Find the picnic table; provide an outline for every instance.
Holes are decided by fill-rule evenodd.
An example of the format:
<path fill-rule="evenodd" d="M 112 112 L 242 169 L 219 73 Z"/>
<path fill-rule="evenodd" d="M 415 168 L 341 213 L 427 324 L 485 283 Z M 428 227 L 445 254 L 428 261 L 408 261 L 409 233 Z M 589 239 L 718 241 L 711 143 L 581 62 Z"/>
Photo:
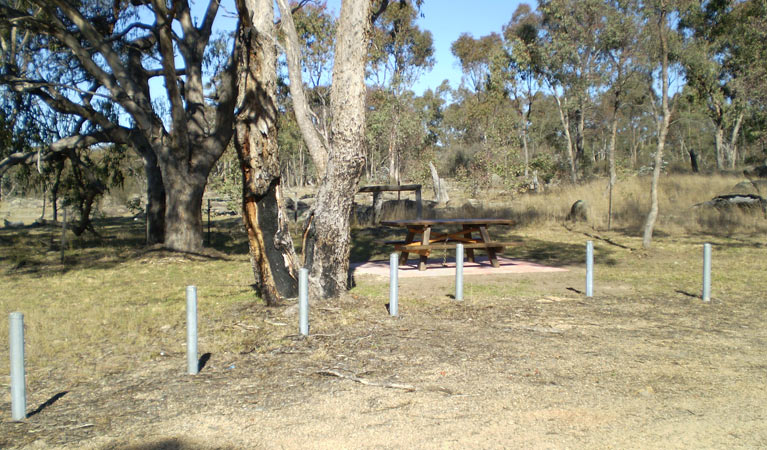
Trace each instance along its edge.
<path fill-rule="evenodd" d="M 497 252 L 503 251 L 504 247 L 517 244 L 513 242 L 500 242 L 491 240 L 488 230 L 489 225 L 515 225 L 514 220 L 494 218 L 455 218 L 453 219 L 424 219 L 381 221 L 383 226 L 407 228 L 407 235 L 405 241 L 387 241 L 386 244 L 394 245 L 396 251 L 401 251 L 399 265 L 405 265 L 410 253 L 418 254 L 420 258 L 418 269 L 422 271 L 426 269 L 427 258 L 433 250 L 456 248 L 458 243 L 463 244 L 469 261 L 474 262 L 474 249 L 486 250 L 492 267 L 499 267 Z M 432 229 L 435 227 L 454 228 L 446 232 L 437 232 Z"/>

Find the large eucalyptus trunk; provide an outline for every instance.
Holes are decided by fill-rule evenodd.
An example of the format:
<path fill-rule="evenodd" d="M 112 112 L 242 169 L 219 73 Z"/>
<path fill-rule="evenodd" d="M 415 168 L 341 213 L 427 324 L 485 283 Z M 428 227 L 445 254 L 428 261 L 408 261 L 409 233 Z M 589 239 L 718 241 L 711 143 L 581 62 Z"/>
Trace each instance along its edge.
<path fill-rule="evenodd" d="M 153 151 L 141 152 L 144 163 L 144 167 L 147 180 L 146 194 L 147 198 L 147 202 L 145 210 L 146 230 L 146 245 L 152 245 L 164 242 L 165 226 L 166 198 L 166 194 L 161 171 L 157 163 L 157 159 Z"/>
<path fill-rule="evenodd" d="M 323 298 L 337 296 L 347 288 L 350 250 L 350 222 L 354 196 L 365 164 L 364 141 L 365 97 L 364 74 L 370 21 L 369 16 L 370 0 L 345 0 L 342 4 L 338 25 L 331 97 L 331 107 L 332 115 L 330 151 L 325 179 L 320 188 L 312 222 L 307 229 L 305 247 L 305 265 L 310 267 L 310 295 Z"/>
<path fill-rule="evenodd" d="M 185 252 L 196 253 L 203 250 L 202 201 L 207 181 L 207 173 L 192 172 L 186 167 L 182 167 L 171 164 L 163 164 L 163 178 L 166 189 L 165 240 L 165 247 L 171 250 Z"/>
<path fill-rule="evenodd" d="M 277 305 L 281 299 L 297 296 L 296 258 L 283 201 L 277 143 L 276 73 L 276 51 L 274 43 L 273 4 L 271 0 L 238 0 L 237 6 L 243 21 L 238 30 L 235 52 L 238 66 L 238 90 L 235 125 L 235 145 L 243 172 L 243 185 L 242 204 L 244 225 L 247 231 L 251 262 L 256 285 L 267 305 Z"/>

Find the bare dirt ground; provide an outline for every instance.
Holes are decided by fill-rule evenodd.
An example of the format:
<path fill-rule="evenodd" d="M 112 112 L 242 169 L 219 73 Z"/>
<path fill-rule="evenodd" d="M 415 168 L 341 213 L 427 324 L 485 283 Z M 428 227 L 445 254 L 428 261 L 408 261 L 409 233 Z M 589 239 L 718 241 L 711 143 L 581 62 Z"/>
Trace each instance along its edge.
<path fill-rule="evenodd" d="M 356 287 L 341 299 L 312 303 L 311 337 L 297 337 L 296 306 L 271 308 L 245 303 L 220 324 L 246 336 L 254 332 L 238 318 L 251 317 L 278 337 L 271 344 L 255 342 L 251 348 L 210 354 L 198 376 L 186 375 L 183 347 L 152 355 L 114 354 L 105 343 L 104 358 L 113 366 L 95 376 L 74 378 L 69 374 L 75 366 L 107 364 L 75 358 L 30 383 L 28 397 L 30 417 L 21 422 L 10 421 L 10 395 L 0 396 L 0 448 L 188 449 L 248 448 L 767 448 L 767 339 L 762 236 L 746 240 L 718 240 L 716 248 L 714 298 L 705 304 L 695 294 L 700 239 L 658 238 L 653 254 L 597 242 L 596 296 L 583 297 L 582 236 L 565 231 L 541 236 L 539 229 L 526 237 L 532 247 L 536 235 L 546 246 L 514 250 L 541 263 L 560 262 L 569 272 L 466 277 L 465 302 L 452 300 L 452 278 L 410 278 L 401 280 L 399 318 L 388 317 L 386 281 L 360 276 Z M 213 262 L 189 262 L 204 271 Z M 673 272 L 689 270 L 695 274 L 680 278 Z M 572 249 L 573 258 L 553 257 Z M 637 239 L 623 241 L 636 249 Z M 247 269 L 245 257 L 235 261 Z"/>
<path fill-rule="evenodd" d="M 130 367 L 105 378 L 73 386 L 55 402 L 21 423 L 4 420 L 0 426 L 0 447 L 173 449 L 178 448 L 397 448 L 420 447 L 479 448 L 765 448 L 767 444 L 767 373 L 765 320 L 762 299 L 704 303 L 685 295 L 659 299 L 600 296 L 590 299 L 575 295 L 558 297 L 504 298 L 489 303 L 471 298 L 460 304 L 443 295 L 403 304 L 401 318 L 389 318 L 380 300 L 345 298 L 339 303 L 312 305 L 321 318 L 311 326 L 313 336 L 304 339 L 286 334 L 283 345 L 266 353 L 213 355 L 197 377 L 183 374 L 184 354 L 175 354 Z M 292 323 L 290 311 L 260 311 L 256 308 L 248 313 L 272 315 Z M 37 391 L 52 392 L 65 380 L 51 379 Z M 428 286 L 428 290 L 449 291 L 448 285 Z M 341 310 L 355 309 L 357 317 L 349 318 Z M 33 401 L 44 402 L 40 394 L 32 394 Z"/>

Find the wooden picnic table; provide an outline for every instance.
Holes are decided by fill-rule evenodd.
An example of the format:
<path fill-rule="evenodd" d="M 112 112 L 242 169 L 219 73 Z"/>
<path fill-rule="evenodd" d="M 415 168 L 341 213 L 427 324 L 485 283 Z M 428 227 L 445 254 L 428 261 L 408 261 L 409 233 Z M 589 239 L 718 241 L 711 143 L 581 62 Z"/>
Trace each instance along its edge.
<path fill-rule="evenodd" d="M 489 259 L 493 267 L 499 267 L 496 253 L 502 251 L 505 246 L 515 245 L 515 242 L 499 242 L 491 240 L 488 230 L 489 225 L 515 225 L 514 220 L 494 218 L 457 218 L 453 219 L 423 219 L 382 221 L 381 224 L 385 226 L 407 228 L 407 235 L 405 241 L 389 241 L 385 243 L 394 245 L 395 249 L 401 252 L 399 262 L 400 266 L 406 264 L 410 252 L 420 255 L 419 270 L 425 270 L 428 257 L 433 250 L 456 248 L 458 243 L 463 244 L 469 261 L 474 262 L 474 249 L 481 249 L 487 251 Z M 432 229 L 438 227 L 461 228 L 457 230 L 444 232 L 436 232 Z M 479 233 L 475 237 L 474 233 Z"/>

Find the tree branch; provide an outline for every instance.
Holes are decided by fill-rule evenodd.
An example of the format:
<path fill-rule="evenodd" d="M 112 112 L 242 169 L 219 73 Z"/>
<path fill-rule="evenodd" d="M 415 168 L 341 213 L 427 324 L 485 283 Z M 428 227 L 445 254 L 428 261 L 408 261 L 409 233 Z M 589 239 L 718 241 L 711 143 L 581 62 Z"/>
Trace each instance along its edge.
<path fill-rule="evenodd" d="M 184 103 L 175 73 L 175 55 L 173 47 L 171 20 L 167 15 L 162 13 L 163 9 L 164 0 L 153 0 L 154 9 L 158 33 L 158 40 L 160 52 L 162 59 L 162 69 L 165 82 L 165 86 L 171 106 L 171 118 L 176 142 L 171 146 L 186 152 L 189 150 L 189 137 L 186 114 L 184 107 Z M 189 158 L 182 155 L 177 155 L 183 161 Z"/>
<path fill-rule="evenodd" d="M 384 13 L 387 8 L 389 4 L 389 0 L 383 0 L 379 6 L 379 9 L 372 14 L 370 20 L 371 23 L 375 23 L 376 20 Z"/>
<path fill-rule="evenodd" d="M 285 50 L 289 73 L 290 82 L 289 86 L 297 121 L 303 137 L 316 168 L 320 179 L 324 177 L 328 155 L 328 144 L 314 124 L 311 118 L 311 111 L 304 91 L 300 61 L 300 45 L 295 25 L 286 0 L 277 0 L 282 19 L 282 27 L 285 33 Z"/>
<path fill-rule="evenodd" d="M 30 163 L 34 161 L 42 151 L 41 161 L 47 161 L 64 153 L 77 149 L 86 148 L 97 144 L 115 142 L 105 134 L 100 132 L 89 135 L 77 135 L 61 139 L 53 143 L 46 147 L 42 147 L 28 152 L 17 152 L 10 155 L 0 161 L 0 177 L 2 177 L 8 170 L 16 165 Z"/>
<path fill-rule="evenodd" d="M 38 3 L 42 7 L 47 8 L 51 23 L 43 24 L 39 31 L 52 36 L 59 40 L 72 51 L 85 70 L 107 89 L 115 100 L 132 115 L 140 127 L 148 130 L 154 125 L 145 107 L 150 104 L 149 101 L 126 73 L 124 64 L 116 53 L 102 41 L 106 38 L 98 32 L 83 16 L 68 3 L 61 0 L 52 0 L 78 28 L 84 37 L 92 44 L 105 59 L 113 74 L 108 73 L 94 61 L 90 51 L 83 48 L 79 41 L 67 28 L 56 15 L 56 10 L 48 2 Z"/>

